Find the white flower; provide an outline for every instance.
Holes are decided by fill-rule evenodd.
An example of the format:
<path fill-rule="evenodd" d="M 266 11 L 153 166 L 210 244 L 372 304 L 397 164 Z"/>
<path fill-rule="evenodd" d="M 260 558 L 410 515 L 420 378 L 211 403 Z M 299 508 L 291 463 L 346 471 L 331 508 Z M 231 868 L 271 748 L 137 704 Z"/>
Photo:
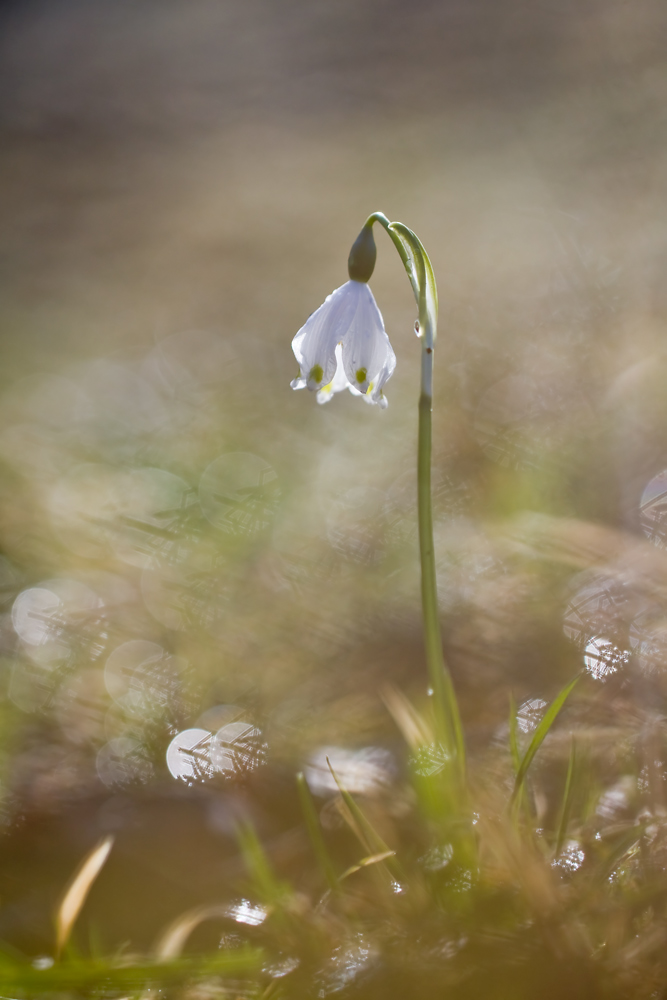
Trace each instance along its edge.
<path fill-rule="evenodd" d="M 383 387 L 394 371 L 396 359 L 384 327 L 383 320 L 372 293 L 366 282 L 350 280 L 330 294 L 322 305 L 311 315 L 292 341 L 292 347 L 300 368 L 300 375 L 291 382 L 291 388 L 317 390 L 318 403 L 327 402 L 335 393 L 347 388 L 355 395 L 362 395 L 367 402 L 386 407 L 387 401 L 383 393 Z"/>

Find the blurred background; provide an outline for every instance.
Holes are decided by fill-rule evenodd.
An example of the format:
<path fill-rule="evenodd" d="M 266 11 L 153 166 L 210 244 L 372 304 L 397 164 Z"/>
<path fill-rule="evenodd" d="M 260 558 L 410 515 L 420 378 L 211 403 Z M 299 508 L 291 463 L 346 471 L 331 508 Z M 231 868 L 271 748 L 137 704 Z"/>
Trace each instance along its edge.
<path fill-rule="evenodd" d="M 343 855 L 349 848 L 326 801 L 335 791 L 324 762 L 328 752 L 351 791 L 383 805 L 385 821 L 400 825 L 408 807 L 401 786 L 406 751 L 381 695 L 391 683 L 423 705 L 427 683 L 421 642 L 414 479 L 419 357 L 412 296 L 400 262 L 382 231 L 372 287 L 398 358 L 384 413 L 343 393 L 325 407 L 288 387 L 296 369 L 289 342 L 310 313 L 346 278 L 346 255 L 367 215 L 377 209 L 415 229 L 428 250 L 438 279 L 441 311 L 436 367 L 434 500 L 441 609 L 446 648 L 474 762 L 500 752 L 512 690 L 529 733 L 547 700 L 581 667 L 588 679 L 568 724 L 588 731 L 600 754 L 665 711 L 667 469 L 667 224 L 667 12 L 659 0 L 411 0 L 188 0 L 13 0 L 0 9 L 2 252 L 0 403 L 0 682 L 1 744 L 0 937 L 33 955 L 51 949 L 53 905 L 78 860 L 107 832 L 117 835 L 114 850 L 88 901 L 80 947 L 93 926 L 104 947 L 147 947 L 165 922 L 195 904 L 234 897 L 242 874 L 234 832 L 240 819 L 251 819 L 279 867 L 309 882 L 293 774 L 303 768 Z"/>

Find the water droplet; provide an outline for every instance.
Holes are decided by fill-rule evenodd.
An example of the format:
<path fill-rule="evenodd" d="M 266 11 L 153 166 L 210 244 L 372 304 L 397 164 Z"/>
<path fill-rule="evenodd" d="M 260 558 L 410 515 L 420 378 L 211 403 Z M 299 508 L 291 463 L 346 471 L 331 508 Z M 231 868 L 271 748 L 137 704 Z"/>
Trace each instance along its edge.
<path fill-rule="evenodd" d="M 237 922 L 253 926 L 258 926 L 264 922 L 268 914 L 265 908 L 246 899 L 242 899 L 237 903 L 232 904 L 227 911 L 230 917 Z"/>
<path fill-rule="evenodd" d="M 452 758 L 445 747 L 438 743 L 434 742 L 420 747 L 412 756 L 410 760 L 412 766 L 416 773 L 426 777 L 430 777 L 443 771 Z"/>
<path fill-rule="evenodd" d="M 520 731 L 525 734 L 530 734 L 538 727 L 548 703 L 542 699 L 536 698 L 525 701 L 520 707 L 517 713 L 517 725 Z"/>
<path fill-rule="evenodd" d="M 597 680 L 606 680 L 620 669 L 628 665 L 631 655 L 629 651 L 620 649 L 610 640 L 599 635 L 590 640 L 585 647 L 584 656 L 584 664 L 590 675 Z"/>
<path fill-rule="evenodd" d="M 20 593 L 14 603 L 12 611 L 12 621 L 15 631 L 23 641 L 32 646 L 44 645 L 53 634 L 53 623 L 57 613 L 61 606 L 61 602 L 55 593 L 45 588 L 31 588 Z"/>
<path fill-rule="evenodd" d="M 211 740 L 209 751 L 212 768 L 226 774 L 236 774 L 253 770 L 265 763 L 268 747 L 262 740 L 261 731 L 249 723 L 242 721 L 235 721 L 222 726 Z"/>
<path fill-rule="evenodd" d="M 170 743 L 166 755 L 166 760 L 168 768 L 173 777 L 184 780 L 189 783 L 210 775 L 209 745 L 212 734 L 207 730 L 200 728 L 193 728 L 179 732 Z"/>
<path fill-rule="evenodd" d="M 127 712 L 142 714 L 154 714 L 157 710 L 169 708 L 177 699 L 180 690 L 179 663 L 157 644 L 146 640 L 130 640 L 114 650 L 107 659 L 104 672 L 106 688 L 113 699 Z"/>
<path fill-rule="evenodd" d="M 631 801 L 636 794 L 637 788 L 637 780 L 633 777 L 627 774 L 603 793 L 599 800 L 596 811 L 598 815 L 609 821 L 618 820 L 630 810 Z"/>
<path fill-rule="evenodd" d="M 641 599 L 633 593 L 623 579 L 586 572 L 576 577 L 572 584 L 573 595 L 567 605 L 563 620 L 563 627 L 565 635 L 582 649 L 597 636 L 603 636 L 621 649 L 623 645 L 622 636 L 630 621 L 637 612 L 637 605 L 641 606 Z"/>
<path fill-rule="evenodd" d="M 281 978 L 289 974 L 299 967 L 300 963 L 299 959 L 293 956 L 288 956 L 266 963 L 262 968 L 263 972 L 272 978 Z"/>
<path fill-rule="evenodd" d="M 97 754 L 96 763 L 97 773 L 104 784 L 110 787 L 131 785 L 137 783 L 145 783 L 153 777 L 154 769 L 144 747 L 138 740 L 127 737 L 118 737 L 107 742 Z"/>
<path fill-rule="evenodd" d="M 659 681 L 667 679 L 667 622 L 663 610 L 659 608 L 649 610 L 637 616 L 631 624 L 629 633 L 630 641 L 638 667 L 646 676 Z"/>
<path fill-rule="evenodd" d="M 419 859 L 422 866 L 428 871 L 434 872 L 444 869 L 450 862 L 453 856 L 453 846 L 450 844 L 436 845 L 428 851 L 424 856 Z"/>
<path fill-rule="evenodd" d="M 642 529 L 648 538 L 659 547 L 664 548 L 667 543 L 667 470 L 664 470 L 649 481 L 642 494 L 639 507 L 639 518 Z"/>
<path fill-rule="evenodd" d="M 32 967 L 38 970 L 46 970 L 52 968 L 56 962 L 51 956 L 37 956 L 32 961 Z"/>
<path fill-rule="evenodd" d="M 581 848 L 578 842 L 572 840 L 564 848 L 558 857 L 554 858 L 551 864 L 553 868 L 560 870 L 564 874 L 571 874 L 578 870 L 584 862 L 585 858 L 585 853 Z"/>

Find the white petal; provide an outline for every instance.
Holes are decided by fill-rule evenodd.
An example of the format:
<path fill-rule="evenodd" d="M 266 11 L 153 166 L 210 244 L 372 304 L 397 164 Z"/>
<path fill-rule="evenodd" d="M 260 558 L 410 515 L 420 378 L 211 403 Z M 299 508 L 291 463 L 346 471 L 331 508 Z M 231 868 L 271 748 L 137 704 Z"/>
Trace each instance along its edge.
<path fill-rule="evenodd" d="M 336 347 L 335 353 L 337 365 L 335 376 L 331 384 L 333 393 L 342 391 L 350 386 L 344 367 L 342 359 L 342 345 L 339 343 Z"/>
<path fill-rule="evenodd" d="M 383 388 L 385 384 L 394 372 L 396 365 L 396 356 L 388 341 L 388 350 L 384 365 L 371 385 L 365 398 L 372 403 L 377 403 L 382 408 L 386 408 L 388 404 L 383 392 Z"/>
<path fill-rule="evenodd" d="M 391 375 L 395 367 L 395 356 L 384 328 L 382 317 L 369 287 L 365 284 L 357 283 L 358 287 L 357 294 L 357 307 L 346 336 L 343 341 L 343 364 L 349 382 L 363 394 L 368 394 L 369 402 L 378 402 L 381 397 L 382 387 Z"/>
<path fill-rule="evenodd" d="M 292 382 L 292 388 L 302 388 L 305 384 L 310 389 L 321 389 L 332 381 L 335 375 L 337 366 L 335 352 L 336 346 L 347 333 L 357 311 L 358 296 L 357 287 L 361 287 L 359 282 L 348 281 L 329 295 L 323 304 L 311 315 L 292 341 L 292 347 L 300 368 L 300 377 Z"/>
<path fill-rule="evenodd" d="M 349 383 L 342 363 L 342 348 L 340 344 L 335 347 L 336 371 L 331 382 L 318 391 L 317 396 L 317 402 L 321 404 L 328 402 L 332 399 L 334 394 L 342 391 L 349 387 Z"/>

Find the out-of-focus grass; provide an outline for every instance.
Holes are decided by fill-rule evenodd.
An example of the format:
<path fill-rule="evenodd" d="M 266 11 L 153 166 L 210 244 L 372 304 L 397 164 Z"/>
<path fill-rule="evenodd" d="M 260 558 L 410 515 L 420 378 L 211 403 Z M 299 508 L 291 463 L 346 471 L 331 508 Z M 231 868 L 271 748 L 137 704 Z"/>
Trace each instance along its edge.
<path fill-rule="evenodd" d="M 173 989 L 191 996 L 661 996 L 665 989 L 665 518 L 665 261 L 664 10 L 655 2 L 523 7 L 515 2 L 370 4 L 168 2 L 76 4 L 62 1 L 3 10 L 2 250 L 5 260 L 0 418 L 0 700 L 3 835 L 0 841 L 0 990 L 8 995 Z M 461 704 L 470 759 L 465 802 L 452 811 L 442 751 L 431 737 L 420 629 L 414 472 L 418 362 L 411 295 L 395 253 L 381 242 L 373 288 L 399 359 L 385 414 L 340 397 L 325 408 L 287 387 L 295 369 L 288 342 L 311 310 L 344 278 L 348 248 L 369 212 L 378 208 L 416 228 L 433 258 L 442 302 L 436 376 L 434 500 L 444 648 Z M 66 957 L 55 964 L 55 908 L 81 859 L 110 834 L 115 846 L 81 905 Z M 584 671 L 526 770 L 520 767 L 558 690 Z M 163 941 L 185 941 L 183 954 L 159 963 Z"/>
<path fill-rule="evenodd" d="M 365 997 L 419 995 L 445 991 L 456 997 L 563 995 L 617 997 L 662 995 L 667 977 L 664 955 L 665 903 L 663 812 L 651 801 L 656 789 L 629 776 L 590 802 L 599 775 L 589 754 L 580 757 L 556 781 L 530 780 L 518 811 L 510 810 L 511 755 L 496 748 L 496 766 L 479 767 L 469 785 L 470 811 L 433 814 L 433 797 L 449 800 L 447 767 L 434 765 L 433 743 L 416 748 L 410 759 L 415 800 L 398 828 L 393 824 L 391 849 L 360 859 L 336 878 L 336 860 L 326 858 L 335 882 L 297 875 L 291 883 L 275 874 L 270 860 L 251 826 L 238 831 L 246 871 L 245 897 L 236 903 L 183 914 L 168 931 L 168 952 L 159 944 L 157 963 L 136 955 L 83 959 L 72 954 L 56 964 L 41 958 L 29 965 L 8 954 L 0 970 L 4 989 L 26 997 L 58 990 L 78 993 L 102 989 L 111 996 L 146 987 L 180 988 L 179 995 L 306 996 L 337 994 Z M 179 955 L 193 929 L 205 919 L 234 929 L 223 931 L 218 953 L 184 959 Z M 548 735 L 548 723 L 527 742 L 525 711 L 519 718 L 517 780 L 526 781 L 537 741 Z M 361 849 L 368 846 L 370 822 L 342 786 L 340 808 Z M 430 724 L 406 704 L 394 700 L 397 720 L 410 733 L 415 719 L 426 735 Z M 571 684 L 544 714 L 552 722 Z M 305 851 L 300 862 L 310 869 L 312 860 Z"/>

